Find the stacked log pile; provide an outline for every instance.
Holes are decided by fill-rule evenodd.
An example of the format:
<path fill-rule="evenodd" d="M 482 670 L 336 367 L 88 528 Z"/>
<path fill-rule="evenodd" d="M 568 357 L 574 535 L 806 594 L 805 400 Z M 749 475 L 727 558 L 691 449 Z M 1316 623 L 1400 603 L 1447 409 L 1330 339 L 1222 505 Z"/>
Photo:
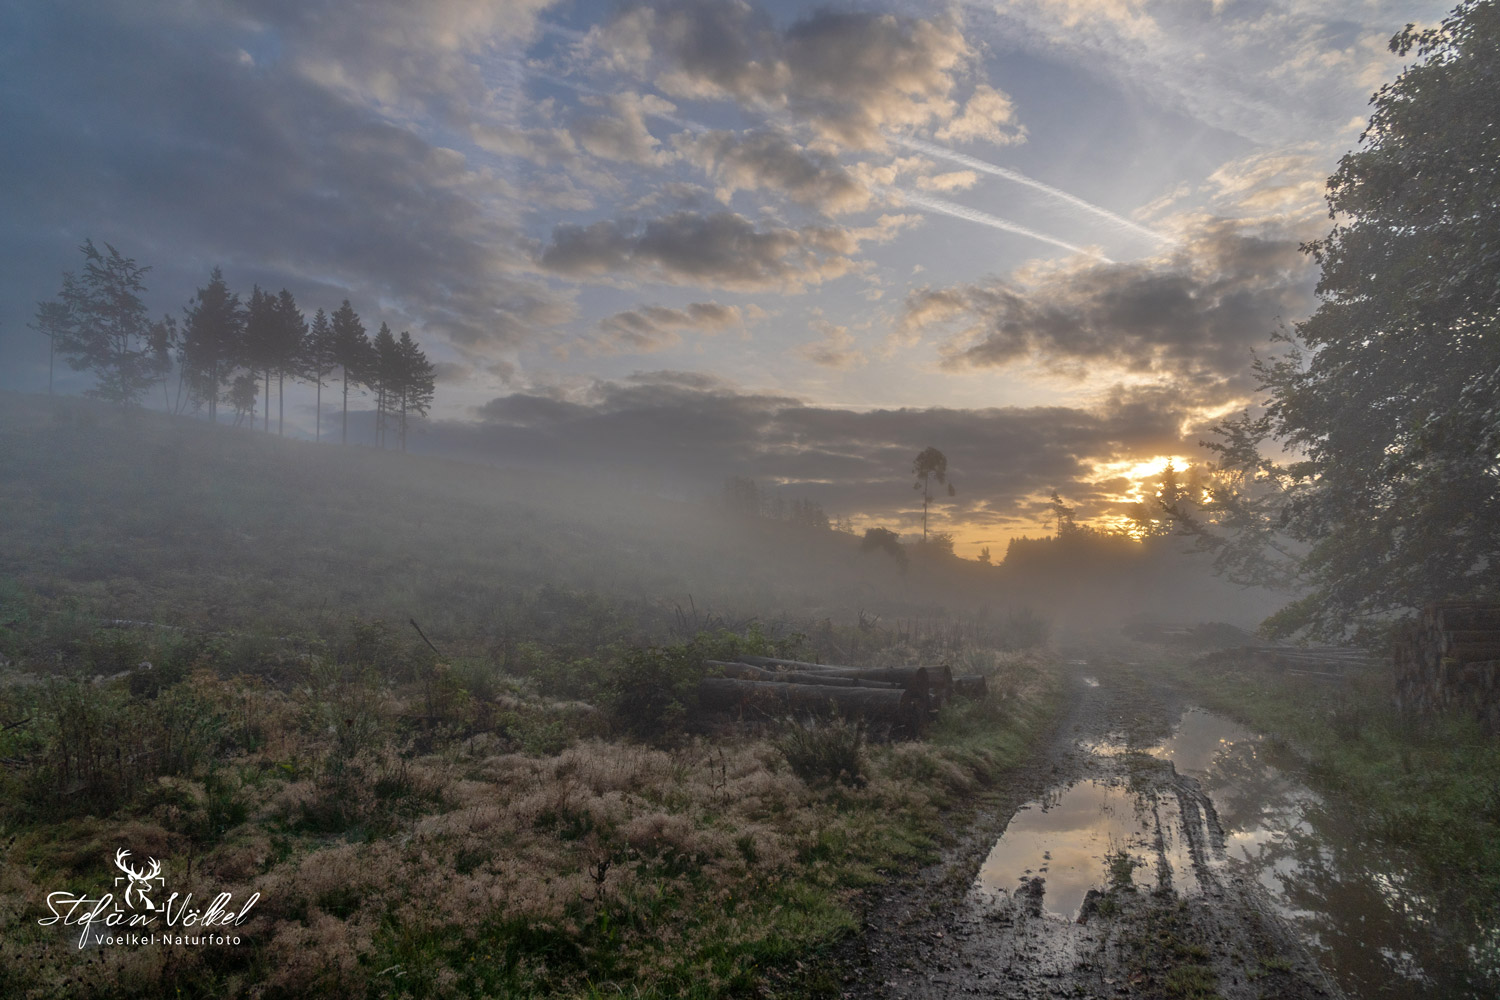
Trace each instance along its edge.
<path fill-rule="evenodd" d="M 1493 733 L 1500 733 L 1500 601 L 1447 601 L 1428 606 L 1417 620 L 1397 637 L 1393 649 L 1397 704 L 1404 709 L 1418 712 L 1445 710 L 1471 712 Z"/>
<path fill-rule="evenodd" d="M 698 700 L 704 710 L 730 713 L 739 718 L 775 718 L 790 714 L 837 715 L 847 718 L 862 718 L 887 730 L 894 738 L 914 738 L 922 735 L 934 711 L 955 694 L 955 681 L 947 666 L 912 666 L 888 668 L 864 668 L 749 656 L 734 662 L 704 661 L 710 675 L 699 683 Z M 984 678 L 965 679 L 964 693 L 973 697 L 984 697 Z"/>

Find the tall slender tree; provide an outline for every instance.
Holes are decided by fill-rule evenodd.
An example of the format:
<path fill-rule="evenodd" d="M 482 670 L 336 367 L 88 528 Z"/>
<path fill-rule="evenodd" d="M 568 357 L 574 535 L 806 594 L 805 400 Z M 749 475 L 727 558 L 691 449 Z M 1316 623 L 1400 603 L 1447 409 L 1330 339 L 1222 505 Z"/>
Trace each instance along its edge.
<path fill-rule="evenodd" d="M 291 292 L 283 287 L 278 296 L 275 305 L 275 335 L 273 339 L 273 355 L 277 378 L 278 418 L 278 435 L 284 436 L 284 384 L 289 372 L 295 379 L 300 372 L 306 352 L 305 342 L 308 336 L 308 325 Z"/>
<path fill-rule="evenodd" d="M 319 308 L 314 317 L 307 337 L 304 342 L 304 350 L 302 358 L 303 375 L 314 383 L 316 392 L 315 440 L 321 441 L 321 392 L 325 380 L 338 368 L 332 326 L 324 310 Z"/>
<path fill-rule="evenodd" d="M 235 360 L 240 353 L 240 341 L 243 328 L 243 312 L 238 295 L 230 291 L 218 267 L 212 271 L 209 283 L 196 291 L 194 298 L 184 309 L 186 319 L 179 350 L 179 361 L 190 398 L 200 405 L 207 404 L 211 421 L 216 421 L 218 402 L 223 388 L 229 381 L 235 370 Z"/>
<path fill-rule="evenodd" d="M 331 318 L 333 357 L 340 369 L 343 404 L 341 434 L 341 443 L 347 444 L 348 416 L 348 398 L 350 383 L 360 384 L 365 377 L 370 351 L 370 344 L 363 324 L 347 298 Z"/>
<path fill-rule="evenodd" d="M 263 378 L 264 396 L 267 404 L 264 408 L 264 431 L 269 432 L 269 406 L 271 374 L 276 362 L 278 314 L 276 298 L 255 285 L 246 306 L 240 362 L 257 376 Z"/>
<path fill-rule="evenodd" d="M 54 390 L 54 376 L 55 358 L 59 339 L 65 336 L 72 321 L 68 304 L 64 299 L 58 299 L 38 303 L 34 321 L 27 325 L 49 340 L 49 365 L 48 394 L 52 394 Z"/>
<path fill-rule="evenodd" d="M 926 541 L 928 534 L 928 512 L 932 496 L 930 486 L 933 481 L 947 486 L 948 495 L 953 496 L 957 492 L 947 480 L 947 457 L 935 447 L 930 446 L 918 454 L 913 464 L 913 473 L 916 479 L 914 489 L 921 490 L 923 497 L 923 540 Z"/>
<path fill-rule="evenodd" d="M 371 387 L 375 392 L 377 400 L 376 441 L 378 447 L 384 448 L 388 421 L 395 399 L 401 393 L 402 372 L 397 343 L 387 323 L 383 322 L 372 343 L 372 354 L 369 375 Z"/>
<path fill-rule="evenodd" d="M 408 419 L 408 413 L 426 416 L 435 394 L 435 369 L 410 335 L 409 331 L 402 331 L 397 344 L 399 381 L 399 436 L 401 451 L 406 451 Z"/>

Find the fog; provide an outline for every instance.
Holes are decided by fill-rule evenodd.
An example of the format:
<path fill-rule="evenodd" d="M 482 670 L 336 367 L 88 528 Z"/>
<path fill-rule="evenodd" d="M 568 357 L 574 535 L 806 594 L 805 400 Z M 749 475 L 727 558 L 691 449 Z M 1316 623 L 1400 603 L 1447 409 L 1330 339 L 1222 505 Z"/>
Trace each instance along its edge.
<path fill-rule="evenodd" d="M 1025 559 L 990 567 L 917 542 L 896 553 L 862 546 L 859 535 L 731 511 L 718 491 L 691 498 L 659 495 L 644 486 L 661 482 L 660 469 L 589 471 L 502 465 L 288 439 L 196 419 L 114 408 L 84 400 L 9 394 L 3 398 L 3 462 L 9 500 L 0 546 L 4 575 L 48 598 L 53 608 L 189 628 L 317 632 L 349 616 L 419 621 L 435 641 L 460 642 L 504 630 L 510 610 L 541 591 L 596 595 L 622 615 L 641 638 L 658 639 L 675 629 L 761 622 L 803 632 L 819 623 L 950 621 L 974 628 L 996 627 L 1022 611 L 1042 616 L 1057 634 L 1076 629 L 1111 630 L 1133 618 L 1172 622 L 1224 621 L 1251 628 L 1276 605 L 1276 595 L 1238 588 L 1213 577 L 1206 558 L 1177 536 L 1087 548 L 1031 543 Z"/>

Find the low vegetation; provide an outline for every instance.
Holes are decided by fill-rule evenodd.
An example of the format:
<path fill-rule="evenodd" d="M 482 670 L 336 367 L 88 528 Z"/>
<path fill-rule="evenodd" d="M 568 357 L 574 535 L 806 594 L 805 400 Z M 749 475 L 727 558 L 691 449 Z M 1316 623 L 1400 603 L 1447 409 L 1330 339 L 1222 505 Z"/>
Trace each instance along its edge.
<path fill-rule="evenodd" d="M 807 650 L 806 636 L 718 630 L 660 646 L 518 643 L 507 657 L 441 657 L 412 631 L 357 618 L 313 642 L 240 641 L 158 629 L 75 627 L 71 644 L 49 648 L 58 626 L 14 583 L 5 590 L 6 645 L 17 658 L 0 689 L 0 837 L 7 846 L 0 872 L 0 994 L 19 997 L 156 995 L 335 996 L 652 996 L 813 995 L 829 989 L 814 958 L 858 926 L 859 892 L 931 856 L 946 811 L 966 807 L 1023 755 L 1056 702 L 1052 676 L 1034 654 L 966 652 L 992 674 L 992 699 L 946 710 L 929 742 L 871 745 L 857 722 L 781 722 L 758 732 L 707 728 L 692 710 L 691 689 L 703 658 Z M 51 890 L 108 891 L 111 856 L 119 846 L 162 861 L 170 891 L 260 897 L 239 948 L 77 948 L 77 935 L 36 924 Z"/>
<path fill-rule="evenodd" d="M 1500 745 L 1473 720 L 1452 716 L 1407 717 L 1394 707 L 1391 672 L 1387 663 L 1353 672 L 1341 681 L 1269 670 L 1238 656 L 1221 654 L 1176 667 L 1175 673 L 1205 705 L 1238 718 L 1274 738 L 1304 760 L 1313 786 L 1335 792 L 1341 809 L 1353 812 L 1354 824 L 1382 844 L 1402 848 L 1446 905 L 1461 907 L 1478 926 L 1493 926 L 1500 913 Z"/>

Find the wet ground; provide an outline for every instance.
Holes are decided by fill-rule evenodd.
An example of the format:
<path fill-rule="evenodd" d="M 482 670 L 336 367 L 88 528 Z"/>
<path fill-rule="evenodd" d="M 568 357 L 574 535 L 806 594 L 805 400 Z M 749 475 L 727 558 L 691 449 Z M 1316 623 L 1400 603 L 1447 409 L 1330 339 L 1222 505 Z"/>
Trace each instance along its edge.
<path fill-rule="evenodd" d="M 1386 855 L 1300 781 L 1291 755 L 1229 721 L 1185 703 L 1140 672 L 1096 670 L 1081 662 L 1070 667 L 1073 700 L 1048 747 L 995 808 L 959 835 L 941 863 L 883 897 L 867 917 L 866 933 L 845 953 L 846 995 L 915 998 L 975 997 L 1062 997 L 1385 998 L 1491 997 L 1493 981 L 1475 972 L 1474 949 L 1486 941 L 1404 879 L 1402 859 Z"/>

